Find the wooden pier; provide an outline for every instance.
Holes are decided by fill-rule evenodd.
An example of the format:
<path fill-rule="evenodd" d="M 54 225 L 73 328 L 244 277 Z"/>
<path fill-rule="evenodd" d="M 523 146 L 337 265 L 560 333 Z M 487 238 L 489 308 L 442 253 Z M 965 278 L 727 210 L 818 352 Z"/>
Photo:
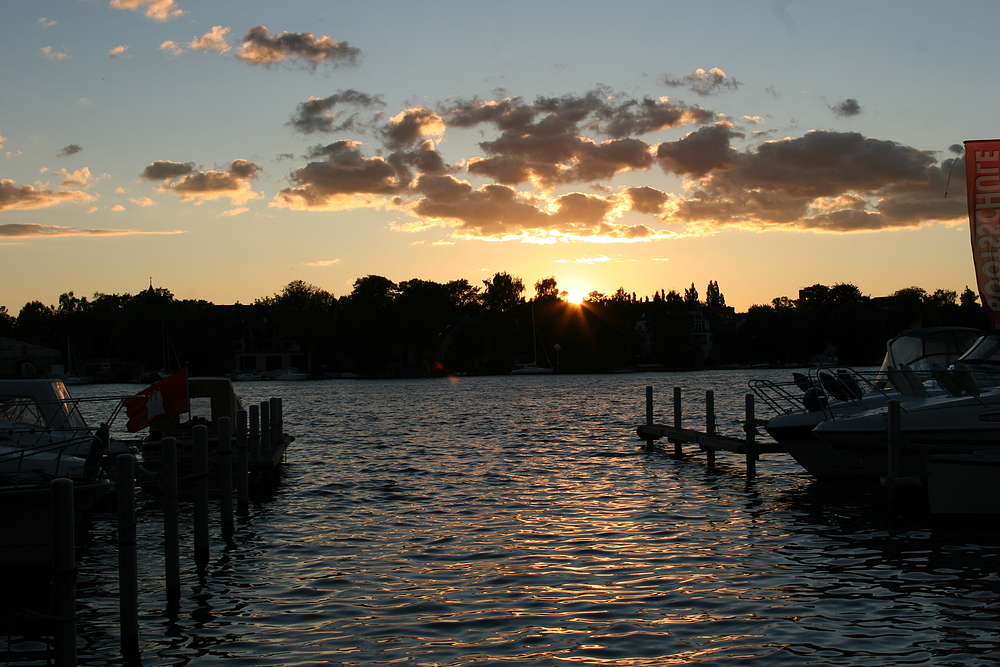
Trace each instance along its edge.
<path fill-rule="evenodd" d="M 757 426 L 761 424 L 755 417 L 753 394 L 746 394 L 746 411 L 743 427 L 745 438 L 737 438 L 716 433 L 716 422 L 714 406 L 714 391 L 706 391 L 706 431 L 682 428 L 681 388 L 675 387 L 673 393 L 674 425 L 655 424 L 653 414 L 653 388 L 646 386 L 646 423 L 636 426 L 637 436 L 645 441 L 648 451 L 656 448 L 656 441 L 665 438 L 674 445 L 673 456 L 683 457 L 683 443 L 697 444 L 701 450 L 706 452 L 708 465 L 714 465 L 716 452 L 723 451 L 745 456 L 747 477 L 753 479 L 756 475 L 756 463 L 762 453 L 784 453 L 784 449 L 774 441 L 757 441 Z"/>

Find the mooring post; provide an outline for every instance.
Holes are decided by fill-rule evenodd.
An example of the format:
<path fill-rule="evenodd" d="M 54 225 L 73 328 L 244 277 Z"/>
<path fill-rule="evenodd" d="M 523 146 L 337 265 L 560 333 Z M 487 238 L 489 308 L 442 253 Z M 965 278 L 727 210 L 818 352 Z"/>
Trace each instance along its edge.
<path fill-rule="evenodd" d="M 646 402 L 645 406 L 646 410 L 646 426 L 653 426 L 653 386 L 647 386 L 645 394 L 646 398 Z M 646 451 L 652 451 L 654 448 L 654 439 L 650 436 L 645 439 L 646 444 L 645 447 Z"/>
<path fill-rule="evenodd" d="M 272 426 L 270 414 L 270 401 L 260 401 L 260 428 L 261 432 L 260 443 L 260 458 L 257 463 L 262 463 L 270 457 L 272 437 Z"/>
<path fill-rule="evenodd" d="M 893 488 L 900 475 L 901 461 L 901 449 L 902 443 L 900 419 L 900 403 L 896 400 L 889 400 L 887 412 L 888 444 L 888 458 L 887 462 L 888 474 L 888 487 Z"/>
<path fill-rule="evenodd" d="M 246 517 L 249 512 L 249 484 L 248 445 L 248 414 L 246 410 L 238 410 L 236 417 L 237 421 L 236 428 L 236 478 L 237 500 L 237 513 L 242 517 Z"/>
<path fill-rule="evenodd" d="M 271 433 L 270 443 L 273 451 L 280 443 L 283 431 L 283 422 L 282 399 L 279 397 L 273 397 L 269 399 L 270 407 Z"/>
<path fill-rule="evenodd" d="M 220 519 L 223 536 L 231 536 L 235 529 L 233 510 L 233 473 L 232 460 L 231 421 L 229 417 L 221 417 L 218 421 L 218 453 L 219 473 Z"/>
<path fill-rule="evenodd" d="M 745 420 L 744 424 L 745 440 L 748 447 L 752 447 L 755 443 L 756 429 L 756 424 L 754 398 L 754 394 L 748 393 L 745 397 Z M 749 450 L 746 455 L 746 466 L 748 479 L 753 479 L 756 475 L 756 463 L 759 455 L 755 452 Z"/>
<path fill-rule="evenodd" d="M 674 427 L 678 429 L 682 428 L 681 390 L 681 387 L 673 387 L 673 394 L 674 422 Z M 683 454 L 681 442 L 675 440 L 674 447 L 674 456 L 679 457 Z"/>
<path fill-rule="evenodd" d="M 261 460 L 260 413 L 259 405 L 253 404 L 249 406 L 249 427 L 250 461 L 251 471 L 249 479 L 249 483 L 252 488 L 256 488 L 259 483 L 260 465 Z"/>
<path fill-rule="evenodd" d="M 53 578 L 52 582 L 54 601 L 55 630 L 54 655 L 56 665 L 77 665 L 76 608 L 76 575 L 74 510 L 74 482 L 67 478 L 59 478 L 51 481 L 50 485 L 52 501 L 53 527 Z"/>
<path fill-rule="evenodd" d="M 162 495 L 164 530 L 164 570 L 166 598 L 168 602 L 175 602 L 181 599 L 180 572 L 179 513 L 177 459 L 176 438 L 166 436 L 162 441 Z"/>
<path fill-rule="evenodd" d="M 118 515 L 119 577 L 120 641 L 121 652 L 127 663 L 132 663 L 139 660 L 138 596 L 136 538 L 135 483 L 135 458 L 130 454 L 120 454 L 117 458 L 116 489 L 117 493 Z"/>
<path fill-rule="evenodd" d="M 208 479 L 208 434 L 206 425 L 202 424 L 192 427 L 193 440 L 193 488 L 194 556 L 196 563 L 203 564 L 209 560 L 209 523 L 208 519 L 209 511 L 208 500 L 209 496 Z"/>
<path fill-rule="evenodd" d="M 716 431 L 716 421 L 714 401 L 714 390 L 706 390 L 705 402 L 706 408 L 706 433 L 709 435 L 714 435 Z M 710 447 L 706 447 L 707 466 L 714 466 L 715 462 L 716 452 L 714 448 Z"/>

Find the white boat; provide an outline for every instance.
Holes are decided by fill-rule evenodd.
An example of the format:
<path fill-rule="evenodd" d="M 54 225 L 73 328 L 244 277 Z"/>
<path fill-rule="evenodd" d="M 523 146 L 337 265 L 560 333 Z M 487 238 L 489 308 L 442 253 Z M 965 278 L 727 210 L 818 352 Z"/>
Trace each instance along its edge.
<path fill-rule="evenodd" d="M 539 334 L 535 323 L 534 308 L 533 302 L 531 306 L 532 326 L 532 337 L 534 360 L 533 362 L 519 364 L 511 371 L 510 375 L 545 375 L 552 374 L 555 370 L 551 367 L 538 366 L 538 344 Z M 545 353 L 546 359 L 551 365 L 548 354 L 543 345 L 543 352 Z"/>
<path fill-rule="evenodd" d="M 936 454 L 927 457 L 927 484 L 929 509 L 933 515 L 1000 515 L 1000 450 L 989 451 L 978 451 L 966 454 Z"/>
<path fill-rule="evenodd" d="M 900 404 L 900 431 L 904 444 L 902 448 L 902 475 L 926 476 L 928 456 L 939 454 L 965 454 L 981 450 L 1000 450 L 1000 378 L 992 372 L 1000 367 L 1000 332 L 991 332 L 984 335 L 948 369 L 938 367 L 933 373 L 943 391 L 935 395 L 920 396 Z M 887 473 L 887 408 L 881 407 L 823 422 L 814 429 L 816 437 L 834 446 L 855 452 L 882 476 Z"/>
<path fill-rule="evenodd" d="M 876 477 L 880 474 L 855 451 L 841 448 L 820 439 L 813 429 L 825 421 L 883 407 L 892 399 L 905 402 L 918 400 L 919 395 L 941 395 L 945 393 L 933 378 L 933 368 L 950 364 L 976 341 L 979 330 L 963 327 L 930 327 L 932 328 L 906 330 L 888 342 L 883 363 L 875 374 L 866 374 L 846 369 L 813 369 L 809 376 L 795 374 L 794 382 L 784 385 L 766 381 L 751 381 L 751 387 L 764 403 L 779 413 L 765 422 L 765 429 L 805 470 L 818 479 Z"/>
<path fill-rule="evenodd" d="M 273 376 L 273 380 L 286 381 L 294 381 L 307 380 L 309 377 L 308 373 L 301 372 L 296 368 L 290 367 Z"/>

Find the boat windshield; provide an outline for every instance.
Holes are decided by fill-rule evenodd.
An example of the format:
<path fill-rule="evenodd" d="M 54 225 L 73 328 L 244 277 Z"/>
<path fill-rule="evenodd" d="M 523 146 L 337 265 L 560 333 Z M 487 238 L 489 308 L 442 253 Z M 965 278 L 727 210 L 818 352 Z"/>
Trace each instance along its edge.
<path fill-rule="evenodd" d="M 932 363 L 947 367 L 974 344 L 982 332 L 971 328 L 949 327 L 934 327 L 936 328 L 909 330 L 904 332 L 887 343 L 887 352 L 880 371 L 884 371 L 891 366 L 899 369 L 899 364 L 906 364 L 912 369 L 918 371 L 930 370 Z"/>
<path fill-rule="evenodd" d="M 982 368 L 986 367 L 1000 369 L 1000 332 L 993 332 L 982 335 L 965 354 L 958 358 L 959 361 L 967 365 Z"/>

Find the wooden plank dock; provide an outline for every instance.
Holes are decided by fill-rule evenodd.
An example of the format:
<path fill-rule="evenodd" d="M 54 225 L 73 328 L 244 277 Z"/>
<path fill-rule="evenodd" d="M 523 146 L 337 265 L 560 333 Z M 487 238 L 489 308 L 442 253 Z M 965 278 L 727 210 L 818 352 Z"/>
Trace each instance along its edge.
<path fill-rule="evenodd" d="M 714 403 L 714 393 L 710 390 L 706 392 L 706 431 L 700 431 L 682 427 L 681 392 L 679 387 L 674 388 L 674 426 L 653 422 L 653 397 L 652 387 L 646 387 L 646 423 L 636 426 L 637 436 L 646 442 L 647 449 L 655 449 L 657 440 L 665 439 L 674 445 L 673 454 L 678 457 L 683 456 L 683 444 L 697 444 L 700 450 L 706 452 L 708 465 L 714 465 L 716 452 L 722 451 L 743 455 L 746 460 L 747 478 L 756 477 L 756 462 L 763 453 L 785 453 L 784 448 L 772 440 L 757 441 L 757 426 L 762 423 L 755 418 L 753 394 L 746 394 L 746 413 L 743 427 L 745 438 L 737 438 L 716 433 Z"/>

